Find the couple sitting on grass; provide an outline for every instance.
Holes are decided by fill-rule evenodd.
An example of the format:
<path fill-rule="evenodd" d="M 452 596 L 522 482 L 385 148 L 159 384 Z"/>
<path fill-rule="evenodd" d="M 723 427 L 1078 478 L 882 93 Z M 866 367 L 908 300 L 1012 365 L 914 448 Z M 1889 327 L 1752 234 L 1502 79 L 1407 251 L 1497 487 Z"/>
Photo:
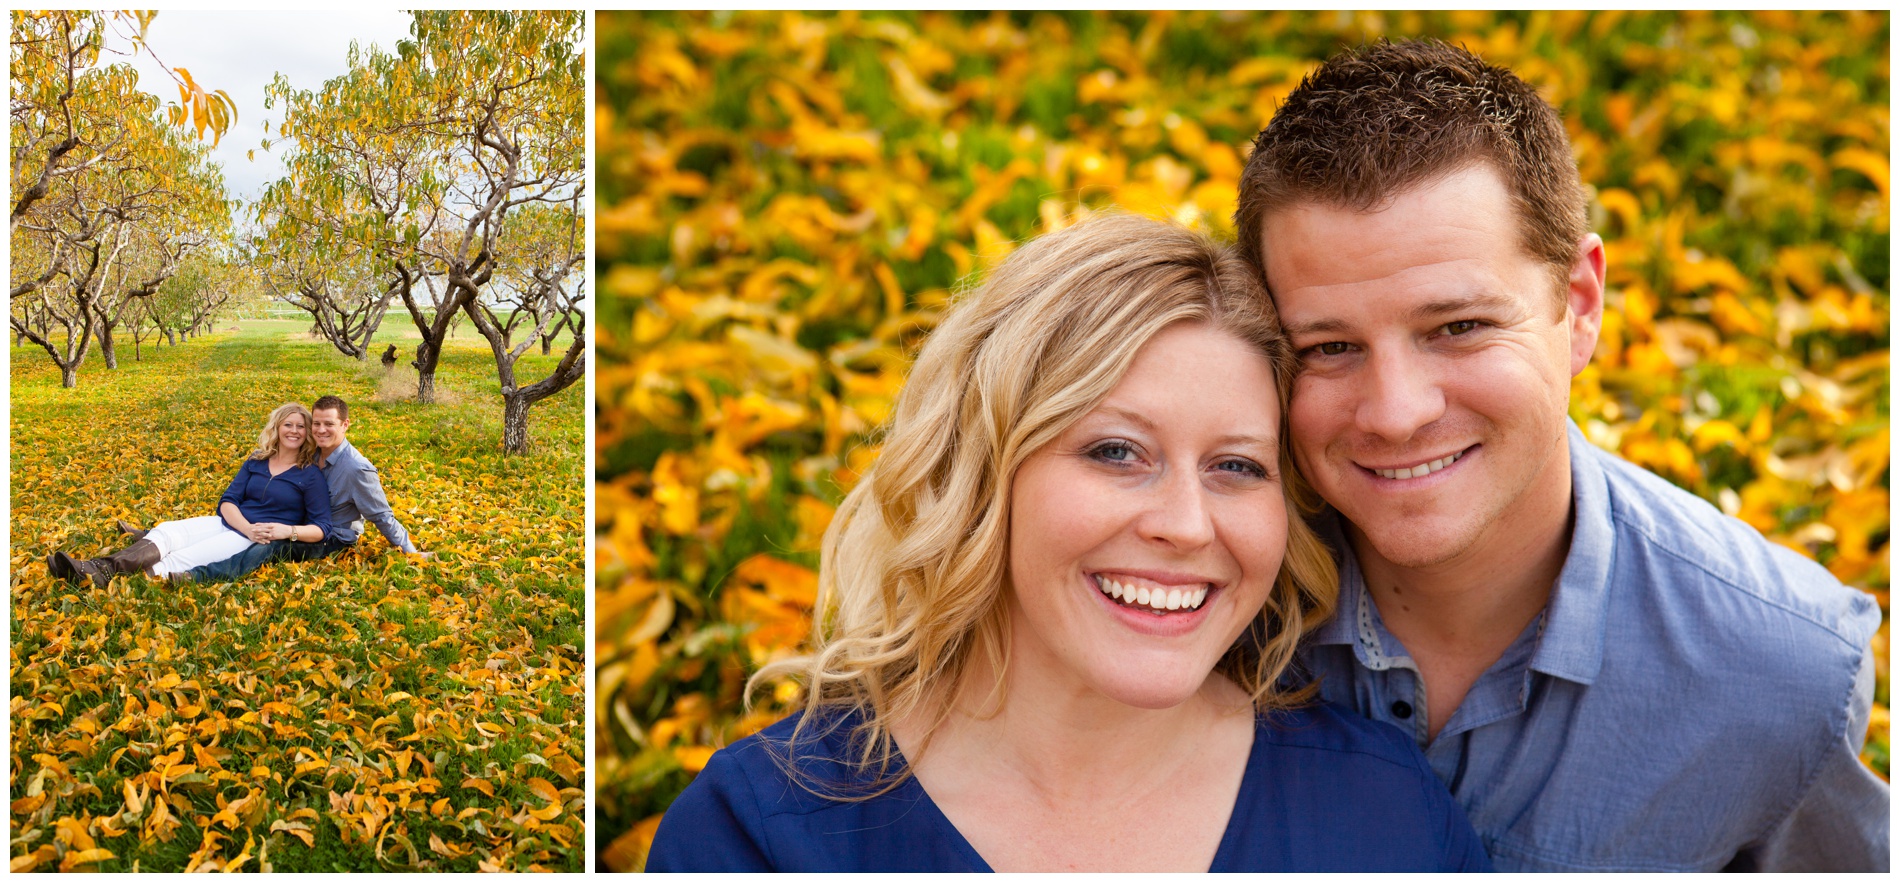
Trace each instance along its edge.
<path fill-rule="evenodd" d="M 254 451 L 245 459 L 217 505 L 217 514 L 164 522 L 144 531 L 121 520 L 117 525 L 135 540 L 127 549 L 86 561 L 57 550 L 46 561 L 52 575 L 74 581 L 88 580 L 103 589 L 115 575 L 141 572 L 173 582 L 238 580 L 271 560 L 312 560 L 352 547 L 363 531 L 362 519 L 374 523 L 391 545 L 423 558 L 390 508 L 375 467 L 347 441 L 348 406 L 340 397 L 325 395 L 309 409 L 296 402 L 274 409 Z"/>

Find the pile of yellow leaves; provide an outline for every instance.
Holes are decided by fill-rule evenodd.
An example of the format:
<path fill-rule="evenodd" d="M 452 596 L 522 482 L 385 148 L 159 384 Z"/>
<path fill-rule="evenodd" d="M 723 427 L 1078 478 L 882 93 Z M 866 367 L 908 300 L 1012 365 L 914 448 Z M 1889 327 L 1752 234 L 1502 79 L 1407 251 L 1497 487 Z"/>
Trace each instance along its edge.
<path fill-rule="evenodd" d="M 381 367 L 348 362 L 322 343 L 217 334 L 84 374 L 78 389 L 62 390 L 53 364 L 16 352 L 12 368 L 10 746 L 11 870 L 581 870 L 584 850 L 583 419 L 578 400 L 550 399 L 540 454 L 505 458 L 496 451 L 495 382 L 484 351 L 464 342 L 444 355 L 448 388 L 468 388 L 467 405 L 377 403 Z M 372 526 L 356 548 L 319 562 L 270 564 L 243 581 L 174 587 L 145 577 L 119 577 L 103 590 L 53 579 L 44 558 L 58 548 L 89 558 L 124 546 L 115 517 L 143 524 L 210 513 L 273 406 L 335 392 L 351 402 L 351 441 L 377 464 L 396 515 L 433 559 L 413 560 L 388 547 Z"/>
<path fill-rule="evenodd" d="M 1244 147 L 1303 75 L 1339 47 L 1382 37 L 1434 36 L 1463 44 L 1539 86 L 1565 117 L 1609 258 L 1609 302 L 1598 357 L 1573 386 L 1572 414 L 1591 440 L 1693 491 L 1887 603 L 1889 579 L 1889 56 L 1886 13 L 840 13 L 601 14 L 598 21 L 601 318 L 598 335 L 598 794 L 607 867 L 638 868 L 661 812 L 715 749 L 771 723 L 798 693 L 792 684 L 743 706 L 742 683 L 761 663 L 793 653 L 808 632 L 817 540 L 842 494 L 876 455 L 875 428 L 887 417 L 915 349 L 953 292 L 1025 239 L 1113 206 L 1229 236 Z M 1886 626 L 1875 642 L 1882 672 L 1866 759 L 1887 770 Z"/>

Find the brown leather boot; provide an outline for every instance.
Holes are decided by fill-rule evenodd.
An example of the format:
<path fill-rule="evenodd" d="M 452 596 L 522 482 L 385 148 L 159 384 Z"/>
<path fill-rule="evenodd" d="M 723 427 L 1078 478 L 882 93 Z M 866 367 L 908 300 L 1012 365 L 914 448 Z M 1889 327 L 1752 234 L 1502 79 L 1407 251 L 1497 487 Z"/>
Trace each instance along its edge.
<path fill-rule="evenodd" d="M 105 589 L 114 575 L 144 572 L 159 561 L 162 556 L 157 546 L 149 540 L 140 539 L 124 550 L 98 559 L 84 560 L 73 559 L 64 552 L 55 553 L 54 559 L 64 559 L 65 564 L 73 573 L 66 578 L 73 580 L 89 579 L 96 588 Z M 53 566 L 49 560 L 49 570 Z"/>
<path fill-rule="evenodd" d="M 136 541 L 144 538 L 149 531 L 146 529 L 142 529 L 122 519 L 116 520 L 116 528 L 123 533 L 127 534 L 130 540 Z"/>

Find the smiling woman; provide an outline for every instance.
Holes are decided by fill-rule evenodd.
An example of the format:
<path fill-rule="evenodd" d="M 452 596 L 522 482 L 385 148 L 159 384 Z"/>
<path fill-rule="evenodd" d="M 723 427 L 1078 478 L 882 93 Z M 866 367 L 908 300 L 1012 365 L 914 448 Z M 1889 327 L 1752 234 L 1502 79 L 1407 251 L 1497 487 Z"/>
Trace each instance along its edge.
<path fill-rule="evenodd" d="M 1233 254 L 1194 234 L 1154 221 L 1111 215 L 1028 242 L 953 309 L 922 350 L 889 423 L 880 459 L 845 500 L 824 539 L 818 621 L 810 654 L 763 669 L 754 686 L 795 675 L 806 684 L 803 712 L 718 753 L 662 820 L 647 870 L 1178 870 L 1448 870 L 1489 868 L 1475 835 L 1408 737 L 1279 687 L 1298 637 L 1331 613 L 1337 588 L 1329 556 L 1297 514 L 1305 492 L 1280 443 L 1292 357 L 1254 271 Z"/>

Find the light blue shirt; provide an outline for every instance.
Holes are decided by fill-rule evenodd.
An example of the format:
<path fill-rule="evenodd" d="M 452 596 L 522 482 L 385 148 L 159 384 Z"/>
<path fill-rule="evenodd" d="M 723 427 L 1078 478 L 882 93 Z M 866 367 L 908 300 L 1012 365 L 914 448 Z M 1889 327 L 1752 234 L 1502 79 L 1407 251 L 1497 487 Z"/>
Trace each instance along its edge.
<path fill-rule="evenodd" d="M 1568 556 L 1548 606 L 1472 687 L 1435 739 L 1428 739 L 1424 691 L 1413 659 L 1383 624 L 1353 555 L 1342 555 L 1339 613 L 1309 638 L 1301 659 L 1321 680 L 1323 697 L 1410 732 L 1465 811 L 1500 871 L 1889 870 L 1889 788 L 1857 760 L 1872 702 L 1874 658 L 1868 647 L 1882 617 L 1868 594 L 1843 586 L 1818 564 L 1775 544 L 1706 502 L 1588 443 L 1573 422 L 1569 427 L 1574 523 Z M 1338 549 L 1349 548 L 1335 523 L 1329 541 Z"/>
<path fill-rule="evenodd" d="M 365 519 L 374 524 L 390 543 L 408 553 L 416 551 L 406 531 L 396 518 L 383 490 L 377 469 L 347 442 L 343 441 L 329 454 L 321 468 L 329 489 L 332 508 L 330 538 L 343 543 L 355 543 L 359 537 L 360 521 Z"/>

